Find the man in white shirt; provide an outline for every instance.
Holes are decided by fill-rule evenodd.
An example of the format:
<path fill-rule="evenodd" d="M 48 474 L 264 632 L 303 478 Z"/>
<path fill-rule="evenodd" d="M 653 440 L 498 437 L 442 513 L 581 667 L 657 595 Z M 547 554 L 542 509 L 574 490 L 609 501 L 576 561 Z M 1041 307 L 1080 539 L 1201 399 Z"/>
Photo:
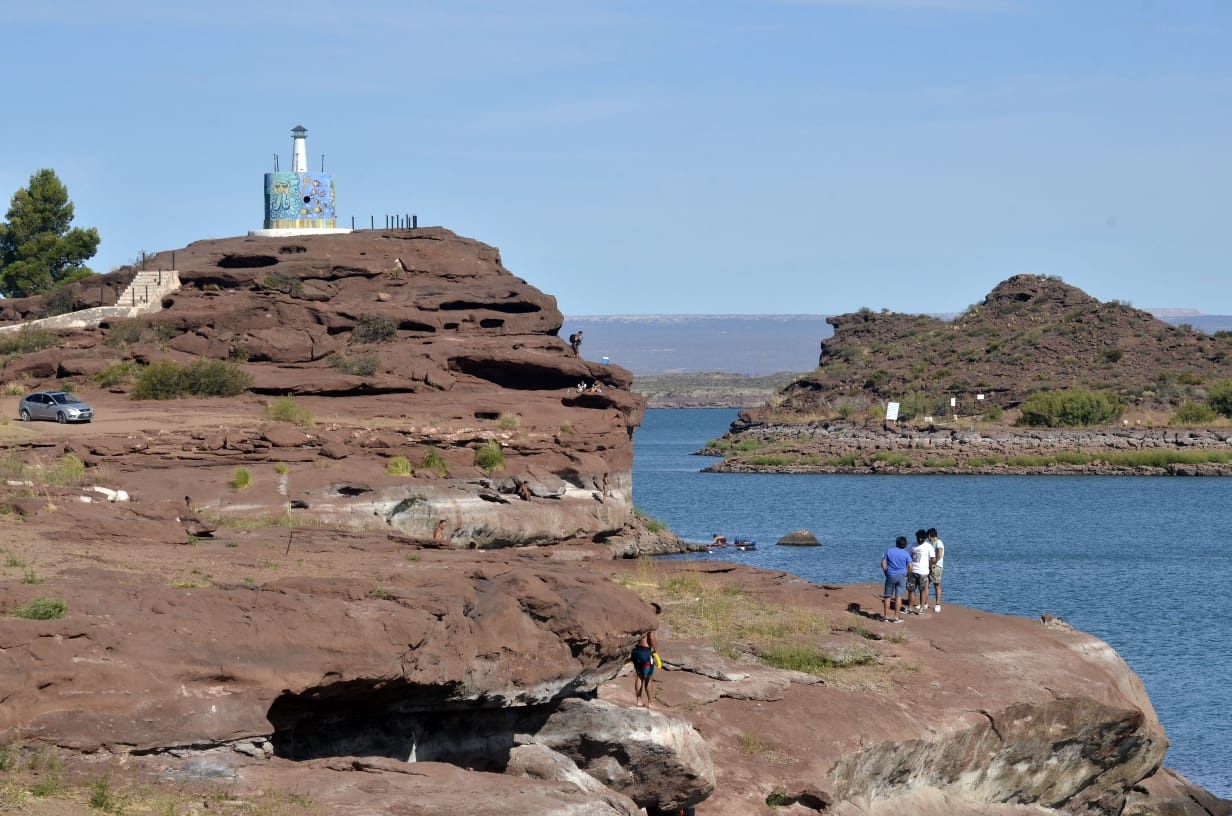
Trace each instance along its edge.
<path fill-rule="evenodd" d="M 918 614 L 923 614 L 924 610 L 923 604 L 927 602 L 929 579 L 931 569 L 936 557 L 936 553 L 928 540 L 926 531 L 921 529 L 916 532 L 916 543 L 910 551 L 912 561 L 907 586 L 908 604 L 910 608 L 913 594 L 915 598 L 915 604 L 913 609 L 908 609 Z"/>
<path fill-rule="evenodd" d="M 929 542 L 935 550 L 935 560 L 932 567 L 929 580 L 934 589 L 935 601 L 934 612 L 940 612 L 942 596 L 942 580 L 944 565 L 944 543 L 939 538 L 937 528 L 930 528 L 927 532 Z M 925 591 L 924 604 L 927 605 L 927 588 Z"/>

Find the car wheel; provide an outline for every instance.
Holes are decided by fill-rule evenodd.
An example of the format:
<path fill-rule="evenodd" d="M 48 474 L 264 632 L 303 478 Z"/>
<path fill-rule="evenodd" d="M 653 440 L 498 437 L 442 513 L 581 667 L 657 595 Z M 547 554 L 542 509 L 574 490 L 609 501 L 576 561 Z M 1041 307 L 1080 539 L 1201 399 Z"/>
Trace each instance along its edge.
<path fill-rule="evenodd" d="M 65 413 L 62 411 L 57 412 L 57 422 L 64 425 L 67 421 Z"/>
<path fill-rule="evenodd" d="M 23 408 L 20 412 L 20 417 L 22 421 L 31 421 L 31 415 L 28 409 Z"/>

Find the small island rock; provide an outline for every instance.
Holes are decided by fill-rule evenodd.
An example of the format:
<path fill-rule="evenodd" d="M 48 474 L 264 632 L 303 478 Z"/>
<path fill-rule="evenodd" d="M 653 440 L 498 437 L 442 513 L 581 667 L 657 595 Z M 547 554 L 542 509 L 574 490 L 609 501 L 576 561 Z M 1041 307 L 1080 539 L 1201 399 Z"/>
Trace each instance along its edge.
<path fill-rule="evenodd" d="M 792 532 L 782 537 L 776 542 L 778 545 L 793 546 L 821 546 L 821 543 L 812 532 L 805 529 L 801 529 Z"/>

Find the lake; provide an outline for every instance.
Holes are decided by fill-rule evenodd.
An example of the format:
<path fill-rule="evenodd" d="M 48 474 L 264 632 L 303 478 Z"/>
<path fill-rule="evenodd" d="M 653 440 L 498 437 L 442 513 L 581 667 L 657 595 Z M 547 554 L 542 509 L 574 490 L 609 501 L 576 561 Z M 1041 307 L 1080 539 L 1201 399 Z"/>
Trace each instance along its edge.
<path fill-rule="evenodd" d="M 690 455 L 726 430 L 737 411 L 721 409 L 651 410 L 635 436 L 634 495 L 636 505 L 688 541 L 709 541 L 713 533 L 756 539 L 761 550 L 710 556 L 793 573 L 816 583 L 881 582 L 880 556 L 899 534 L 913 539 L 915 529 L 937 527 L 947 549 L 944 602 L 1034 618 L 1050 612 L 1110 643 L 1142 678 L 1172 744 L 1165 763 L 1217 795 L 1232 799 L 1232 710 L 1225 701 L 1226 678 L 1232 677 L 1232 626 L 1222 615 L 1221 592 L 1230 572 L 1225 563 L 1232 495 L 1232 478 L 1052 476 L 754 474 L 713 474 L 700 472 L 712 459 Z M 811 530 L 825 545 L 821 548 L 773 547 L 780 536 L 800 528 Z"/>

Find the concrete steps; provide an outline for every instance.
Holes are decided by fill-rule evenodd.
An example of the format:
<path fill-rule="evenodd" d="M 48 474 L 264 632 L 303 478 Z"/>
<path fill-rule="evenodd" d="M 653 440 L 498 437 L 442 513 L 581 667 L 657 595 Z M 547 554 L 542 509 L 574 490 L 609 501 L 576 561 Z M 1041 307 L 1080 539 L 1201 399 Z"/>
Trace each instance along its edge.
<path fill-rule="evenodd" d="M 95 307 L 36 320 L 0 327 L 0 334 L 20 332 L 24 327 L 33 326 L 50 329 L 81 329 L 93 327 L 108 319 L 131 318 L 146 313 L 161 311 L 163 296 L 182 287 L 177 270 L 145 270 L 138 272 L 128 287 L 120 293 L 115 306 Z"/>

